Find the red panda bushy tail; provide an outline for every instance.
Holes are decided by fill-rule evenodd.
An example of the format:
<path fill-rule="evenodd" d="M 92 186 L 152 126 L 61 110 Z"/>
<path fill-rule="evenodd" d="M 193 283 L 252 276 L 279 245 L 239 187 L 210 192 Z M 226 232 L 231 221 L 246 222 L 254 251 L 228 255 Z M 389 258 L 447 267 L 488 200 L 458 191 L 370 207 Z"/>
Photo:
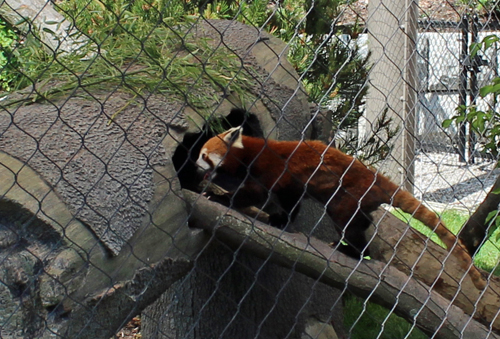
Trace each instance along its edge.
<path fill-rule="evenodd" d="M 392 204 L 394 207 L 398 207 L 405 212 L 413 215 L 418 220 L 425 224 L 430 229 L 436 233 L 446 246 L 448 250 L 453 249 L 452 253 L 457 257 L 462 268 L 467 271 L 473 282 L 476 287 L 481 290 L 486 287 L 486 282 L 479 271 L 472 263 L 472 258 L 458 239 L 449 231 L 436 214 L 427 208 L 407 191 L 399 190 L 395 195 Z"/>

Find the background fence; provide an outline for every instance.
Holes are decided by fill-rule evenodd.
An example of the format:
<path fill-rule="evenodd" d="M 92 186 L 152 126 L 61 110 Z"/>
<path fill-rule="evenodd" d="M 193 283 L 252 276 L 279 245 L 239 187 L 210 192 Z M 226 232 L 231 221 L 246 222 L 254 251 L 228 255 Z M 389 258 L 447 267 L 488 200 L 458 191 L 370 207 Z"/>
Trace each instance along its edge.
<path fill-rule="evenodd" d="M 421 22 L 419 26 L 422 32 L 419 36 L 419 79 L 421 83 L 421 91 L 419 103 L 418 128 L 418 134 L 421 141 L 421 145 L 429 150 L 450 150 L 450 146 L 461 144 L 465 145 L 465 140 L 459 141 L 459 132 L 455 129 L 451 130 L 456 140 L 451 140 L 440 131 L 441 126 L 439 122 L 454 116 L 456 108 L 462 104 L 476 104 L 483 109 L 487 109 L 492 102 L 479 97 L 478 89 L 490 83 L 498 73 L 498 56 L 496 51 L 492 49 L 487 51 L 486 55 L 478 55 L 474 58 L 470 54 L 471 44 L 481 41 L 490 34 L 499 35 L 495 23 L 487 22 L 480 22 L 477 16 L 464 15 L 459 22 Z M 464 153 L 460 146 L 455 146 L 455 150 L 462 152 L 461 158 L 472 157 Z M 472 149 L 477 148 L 473 141 Z M 469 60 L 468 64 L 465 60 Z"/>
<path fill-rule="evenodd" d="M 497 186 L 498 102 L 498 4 L 493 1 L 470 2 L 432 1 L 275 1 L 93 0 L 53 1 L 3 0 L 0 4 L 0 338 L 13 338 L 309 338 L 498 338 L 499 314 Z M 371 255 L 363 260 L 348 257 L 338 251 L 346 233 L 335 229 L 323 206 L 303 194 L 298 216 L 283 228 L 266 225 L 284 210 L 271 193 L 241 214 L 233 211 L 241 179 L 228 176 L 211 184 L 195 165 L 203 144 L 211 137 L 234 126 L 243 126 L 244 134 L 268 139 L 291 140 L 318 139 L 354 156 L 388 176 L 440 214 L 445 224 L 459 236 L 489 284 L 483 291 L 476 288 L 458 258 L 444 250 L 414 218 L 390 207 L 376 211 L 367 235 Z M 363 222 L 367 216 L 356 210 L 352 221 Z"/>

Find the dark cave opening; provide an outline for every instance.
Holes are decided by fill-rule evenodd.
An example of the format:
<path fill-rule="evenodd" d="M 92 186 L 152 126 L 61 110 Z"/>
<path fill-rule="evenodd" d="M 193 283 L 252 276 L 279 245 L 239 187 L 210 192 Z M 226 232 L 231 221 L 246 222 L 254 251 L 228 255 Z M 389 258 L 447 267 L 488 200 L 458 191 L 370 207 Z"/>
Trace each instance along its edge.
<path fill-rule="evenodd" d="M 243 126 L 243 134 L 256 137 L 263 137 L 263 132 L 258 119 L 256 115 L 250 113 L 242 109 L 233 109 L 226 117 L 216 118 L 218 120 L 207 121 L 204 125 L 201 132 L 197 133 L 186 133 L 182 141 L 179 145 L 174 153 L 172 160 L 178 176 L 182 188 L 188 189 L 194 191 L 200 191 L 199 185 L 203 178 L 201 173 L 197 170 L 196 161 L 200 151 L 205 142 L 216 135 L 210 126 L 221 126 L 223 131 L 233 127 Z"/>

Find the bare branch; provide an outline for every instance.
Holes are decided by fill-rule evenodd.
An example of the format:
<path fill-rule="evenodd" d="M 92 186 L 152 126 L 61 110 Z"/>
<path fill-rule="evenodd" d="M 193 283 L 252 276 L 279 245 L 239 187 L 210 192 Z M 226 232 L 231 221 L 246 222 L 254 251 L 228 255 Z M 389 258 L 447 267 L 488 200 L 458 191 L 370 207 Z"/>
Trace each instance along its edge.
<path fill-rule="evenodd" d="M 65 323 L 60 332 L 64 338 L 108 338 L 112 336 L 129 320 L 158 298 L 168 288 L 176 281 L 184 276 L 192 267 L 192 263 L 184 259 L 174 260 L 166 257 L 166 259 L 150 267 L 137 270 L 133 279 L 122 282 L 91 296 L 79 304 L 71 314 L 72 321 Z"/>
<path fill-rule="evenodd" d="M 449 300 L 453 300 L 453 303 L 475 319 L 499 332 L 500 330 L 500 319 L 498 319 L 498 307 L 500 291 L 500 281 L 499 277 L 489 276 L 488 285 L 484 291 L 477 290 L 465 271 L 461 268 L 457 258 L 453 256 L 446 250 L 404 223 L 391 214 L 384 210 L 379 210 L 373 214 L 378 226 L 377 231 L 370 246 L 372 257 L 387 263 L 395 267 L 405 274 L 410 275 L 430 286 L 432 285 L 434 290 Z"/>
<path fill-rule="evenodd" d="M 482 244 L 488 233 L 487 230 L 486 220 L 490 212 L 498 209 L 500 202 L 500 194 L 493 193 L 500 188 L 500 176 L 498 176 L 493 186 L 483 201 L 474 213 L 469 219 L 462 229 L 459 235 L 460 238 L 463 242 L 470 254 L 474 254 Z"/>
<path fill-rule="evenodd" d="M 288 267 L 332 286 L 342 288 L 347 284 L 350 290 L 359 296 L 366 297 L 370 296 L 370 300 L 389 308 L 394 307 L 394 312 L 416 325 L 429 335 L 435 334 L 435 338 L 482 337 L 499 338 L 485 327 L 465 314 L 461 309 L 450 304 L 448 300 L 431 290 L 425 285 L 394 268 L 376 260 L 372 260 L 359 262 L 334 250 L 325 243 L 313 238 L 309 238 L 301 234 L 291 234 L 253 220 L 226 207 L 210 201 L 195 193 L 184 190 L 184 195 L 191 208 L 190 225 L 212 232 L 217 238 L 233 246 L 241 246 L 244 250 L 283 266 Z"/>

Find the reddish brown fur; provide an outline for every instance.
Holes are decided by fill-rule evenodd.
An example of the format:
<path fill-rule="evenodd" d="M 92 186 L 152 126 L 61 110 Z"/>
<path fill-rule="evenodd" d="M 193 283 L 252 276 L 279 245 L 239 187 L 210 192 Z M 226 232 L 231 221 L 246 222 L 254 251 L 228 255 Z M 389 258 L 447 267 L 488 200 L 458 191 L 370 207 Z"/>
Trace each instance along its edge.
<path fill-rule="evenodd" d="M 470 256 L 457 241 L 456 237 L 447 229 L 437 216 L 409 193 L 392 182 L 386 177 L 367 167 L 356 159 L 318 141 L 283 141 L 267 140 L 240 135 L 239 139 L 243 144 L 243 148 L 228 147 L 229 142 L 222 140 L 227 136 L 228 131 L 209 140 L 201 149 L 225 158 L 220 166 L 228 173 L 235 173 L 242 165 L 250 168 L 251 175 L 258 184 L 249 181 L 249 187 L 256 190 L 265 188 L 278 194 L 283 191 L 289 193 L 297 192 L 300 199 L 306 183 L 307 194 L 326 205 L 328 214 L 336 224 L 345 227 L 360 210 L 364 213 L 370 213 L 384 203 L 389 204 L 411 214 L 435 232 L 460 261 L 463 268 L 469 272 L 473 282 L 478 289 L 483 289 L 486 283 L 478 270 L 474 267 Z"/>

